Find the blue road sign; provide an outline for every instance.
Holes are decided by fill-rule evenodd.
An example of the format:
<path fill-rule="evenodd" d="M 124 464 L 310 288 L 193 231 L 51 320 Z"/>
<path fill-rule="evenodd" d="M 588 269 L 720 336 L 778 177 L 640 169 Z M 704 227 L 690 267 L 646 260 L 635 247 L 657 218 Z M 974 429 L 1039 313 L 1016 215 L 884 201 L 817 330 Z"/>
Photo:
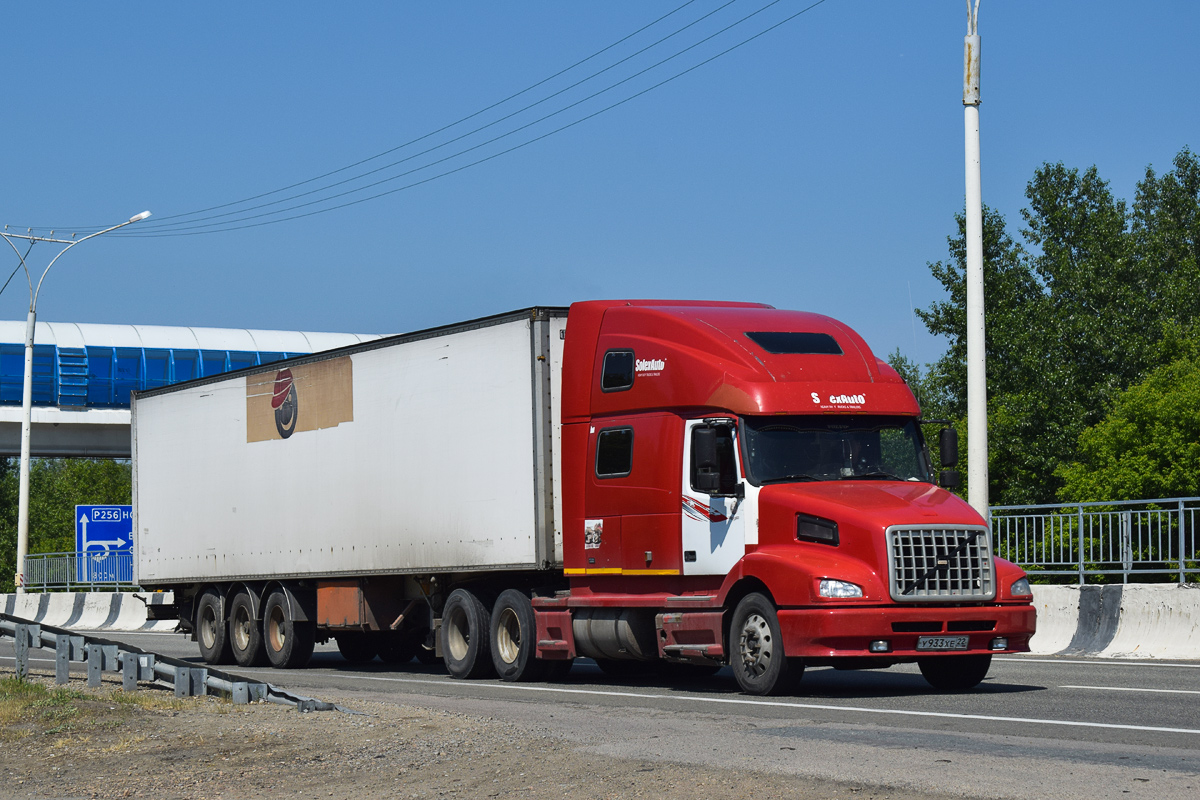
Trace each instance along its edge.
<path fill-rule="evenodd" d="M 133 522 L 131 505 L 77 506 L 75 508 L 76 529 L 77 573 L 76 579 L 81 582 L 132 582 L 132 536 Z"/>

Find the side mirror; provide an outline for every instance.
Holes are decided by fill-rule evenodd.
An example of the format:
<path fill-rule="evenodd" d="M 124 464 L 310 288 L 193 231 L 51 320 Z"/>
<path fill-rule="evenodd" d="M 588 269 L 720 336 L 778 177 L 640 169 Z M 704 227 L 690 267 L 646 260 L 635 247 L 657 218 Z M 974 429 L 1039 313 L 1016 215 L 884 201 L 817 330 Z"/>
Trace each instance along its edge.
<path fill-rule="evenodd" d="M 950 428 L 943 428 L 939 435 L 940 461 L 943 468 L 951 468 L 957 466 L 959 454 L 958 445 L 958 433 L 956 429 Z"/>
<path fill-rule="evenodd" d="M 692 433 L 692 456 L 694 468 L 694 478 L 693 483 L 696 490 L 710 494 L 717 492 L 720 487 L 720 477 L 717 453 L 717 429 L 712 427 L 696 427 Z"/>
<path fill-rule="evenodd" d="M 956 470 L 942 470 L 939 477 L 939 484 L 942 488 L 949 489 L 957 489 L 961 486 L 960 473 Z"/>

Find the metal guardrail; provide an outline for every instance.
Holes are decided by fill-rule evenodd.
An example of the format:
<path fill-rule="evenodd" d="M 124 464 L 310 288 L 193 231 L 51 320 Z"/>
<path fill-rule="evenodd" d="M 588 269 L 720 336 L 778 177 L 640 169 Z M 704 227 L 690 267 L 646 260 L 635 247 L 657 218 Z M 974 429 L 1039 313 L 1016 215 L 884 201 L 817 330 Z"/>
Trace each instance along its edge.
<path fill-rule="evenodd" d="M 88 686 L 94 688 L 101 687 L 104 672 L 122 672 L 122 689 L 129 691 L 139 689 L 139 683 L 163 681 L 173 684 L 176 697 L 202 696 L 212 693 L 225 694 L 236 704 L 262 701 L 291 706 L 302 712 L 333 710 L 356 713 L 338 705 L 297 695 L 267 683 L 252 680 L 207 667 L 198 667 L 188 662 L 142 650 L 137 647 L 34 622 L 6 614 L 0 614 L 0 637 L 13 637 L 16 676 L 21 679 L 29 675 L 29 653 L 31 649 L 46 648 L 55 650 L 55 682 L 60 685 L 68 683 L 71 661 L 86 662 Z"/>
<path fill-rule="evenodd" d="M 56 591 L 122 591 L 137 590 L 137 586 L 133 581 L 133 551 L 92 551 L 85 553 L 72 552 L 60 553 L 30 554 L 26 557 L 24 585 L 27 591 L 37 592 Z"/>
<path fill-rule="evenodd" d="M 1072 575 L 1082 585 L 1091 577 L 1121 575 L 1124 583 L 1154 575 L 1175 575 L 1180 584 L 1186 583 L 1189 575 L 1200 577 L 1200 497 L 1167 499 L 992 507 L 989 515 L 996 555 L 1016 563 L 1033 575 Z"/>

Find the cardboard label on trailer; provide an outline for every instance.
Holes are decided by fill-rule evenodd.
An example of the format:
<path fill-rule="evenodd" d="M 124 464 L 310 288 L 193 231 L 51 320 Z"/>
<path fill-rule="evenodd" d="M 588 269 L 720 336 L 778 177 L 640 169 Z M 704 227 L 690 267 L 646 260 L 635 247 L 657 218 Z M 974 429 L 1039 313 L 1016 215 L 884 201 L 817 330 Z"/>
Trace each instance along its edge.
<path fill-rule="evenodd" d="M 248 443 L 289 438 L 296 433 L 334 427 L 353 420 L 353 384 L 352 361 L 349 356 L 301 365 L 272 372 L 260 373 L 246 377 L 246 439 Z"/>

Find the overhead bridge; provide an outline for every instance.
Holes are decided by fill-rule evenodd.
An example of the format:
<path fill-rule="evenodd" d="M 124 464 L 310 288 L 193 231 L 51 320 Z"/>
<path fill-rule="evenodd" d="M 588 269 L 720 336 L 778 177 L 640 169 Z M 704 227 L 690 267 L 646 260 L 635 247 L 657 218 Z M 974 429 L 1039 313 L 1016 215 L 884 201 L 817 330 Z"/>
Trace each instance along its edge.
<path fill-rule="evenodd" d="M 373 340 L 379 336 L 339 333 L 186 327 L 38 322 L 33 355 L 31 454 L 35 456 L 130 458 L 130 393 L 274 362 L 286 358 Z M 19 456 L 23 393 L 25 322 L 0 321 L 0 456 Z"/>

